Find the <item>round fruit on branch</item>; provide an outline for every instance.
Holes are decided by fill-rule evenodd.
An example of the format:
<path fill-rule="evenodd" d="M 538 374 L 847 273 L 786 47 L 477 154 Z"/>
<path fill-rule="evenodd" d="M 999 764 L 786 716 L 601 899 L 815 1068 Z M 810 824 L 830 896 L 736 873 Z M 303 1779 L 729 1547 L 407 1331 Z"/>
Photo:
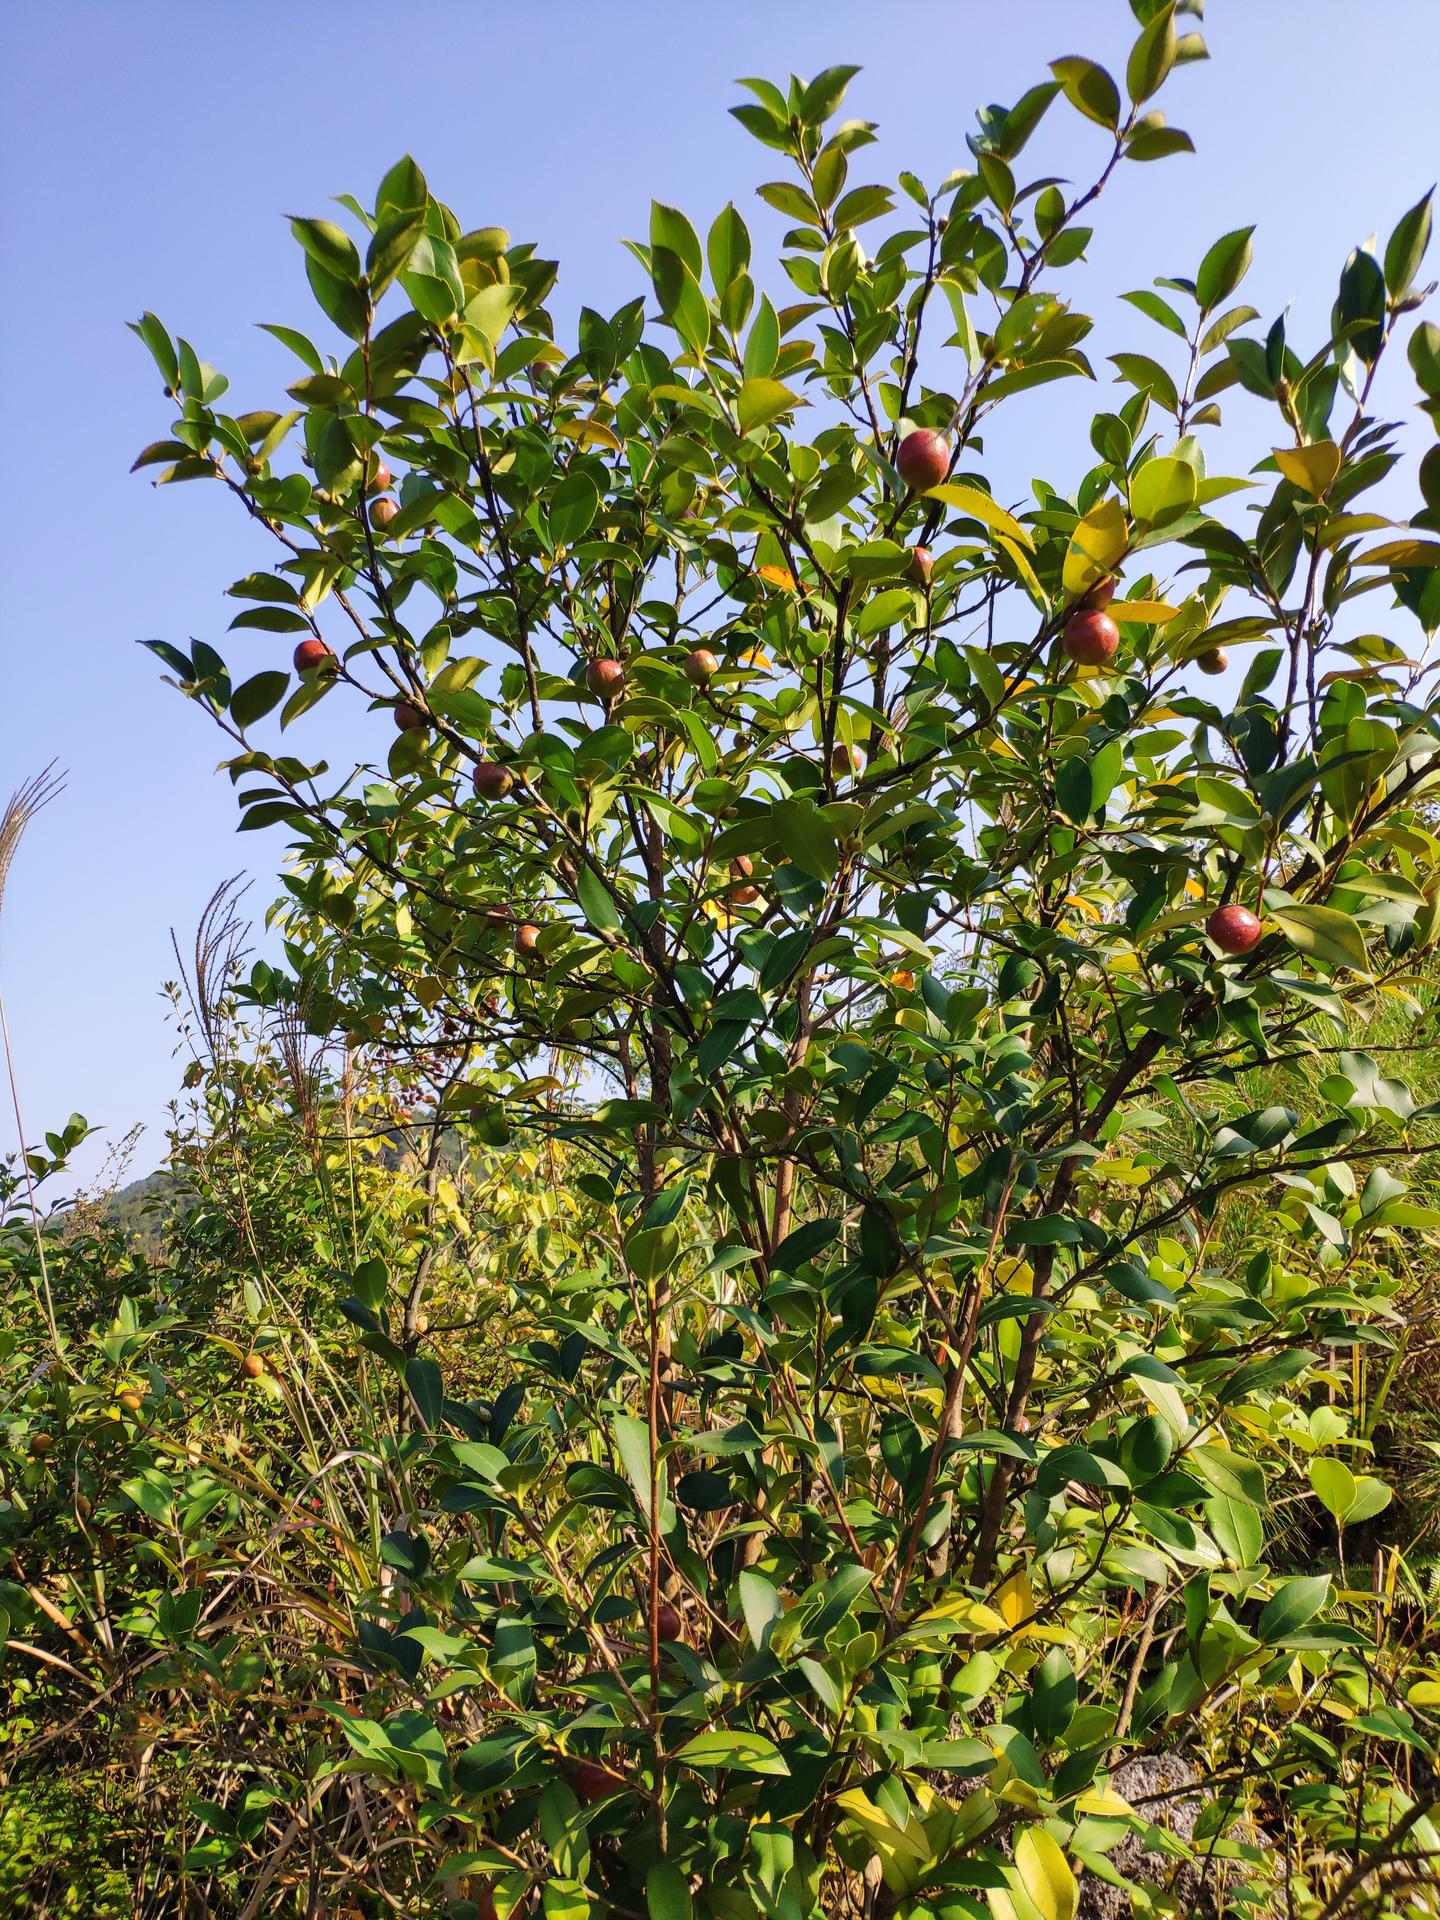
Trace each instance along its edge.
<path fill-rule="evenodd" d="M 701 688 L 707 686 L 719 668 L 719 661 L 714 653 L 704 648 L 696 648 L 687 654 L 683 663 L 683 670 L 686 678 L 694 687 Z"/>
<path fill-rule="evenodd" d="M 1082 665 L 1103 666 L 1112 660 L 1119 648 L 1119 630 L 1107 613 L 1097 609 L 1085 609 L 1072 615 L 1065 625 L 1062 640 L 1063 650 L 1069 658 Z"/>
<path fill-rule="evenodd" d="M 1230 903 L 1216 908 L 1205 920 L 1205 931 L 1209 939 L 1225 954 L 1232 957 L 1241 957 L 1253 951 L 1263 936 L 1263 923 L 1256 914 L 1238 903 Z"/>
<path fill-rule="evenodd" d="M 604 657 L 590 662 L 585 669 L 585 681 L 589 691 L 608 704 L 617 699 L 623 690 L 625 681 L 625 669 L 621 660 L 611 657 Z"/>
<path fill-rule="evenodd" d="M 425 730 L 429 724 L 428 716 L 417 706 L 406 700 L 400 700 L 393 709 L 394 724 L 399 731 L 404 732 Z"/>
<path fill-rule="evenodd" d="M 759 898 L 759 887 L 749 882 L 754 870 L 752 861 L 748 855 L 740 854 L 730 861 L 730 874 L 732 883 L 727 892 L 728 901 L 735 905 L 749 905 Z"/>
<path fill-rule="evenodd" d="M 602 1762 L 583 1758 L 568 1758 L 562 1762 L 561 1771 L 581 1804 L 588 1804 L 624 1788 L 627 1784 L 623 1776 Z"/>
<path fill-rule="evenodd" d="M 951 454 L 949 441 L 943 433 L 932 429 L 914 429 L 903 438 L 897 451 L 896 466 L 901 479 L 910 490 L 917 493 L 926 493 L 943 482 L 948 474 Z"/>
<path fill-rule="evenodd" d="M 323 670 L 332 670 L 339 666 L 333 650 L 326 642 L 315 638 L 309 638 L 299 642 L 294 651 L 293 660 L 295 671 L 301 674 Z"/>
<path fill-rule="evenodd" d="M 472 775 L 472 786 L 477 797 L 487 802 L 504 799 L 514 787 L 514 776 L 510 769 L 502 764 L 491 760 L 481 760 L 475 763 Z"/>

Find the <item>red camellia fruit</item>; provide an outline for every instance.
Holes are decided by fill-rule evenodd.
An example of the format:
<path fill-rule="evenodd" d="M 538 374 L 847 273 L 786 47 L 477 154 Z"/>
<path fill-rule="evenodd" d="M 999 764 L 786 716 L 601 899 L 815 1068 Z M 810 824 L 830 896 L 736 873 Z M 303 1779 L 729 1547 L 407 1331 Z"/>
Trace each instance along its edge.
<path fill-rule="evenodd" d="M 934 429 L 915 429 L 904 437 L 897 451 L 896 466 L 902 480 L 912 491 L 923 493 L 942 483 L 949 471 L 950 445 L 945 435 Z"/>
<path fill-rule="evenodd" d="M 429 724 L 426 714 L 411 702 L 403 700 L 396 704 L 393 710 L 394 725 L 402 732 L 426 729 Z"/>
<path fill-rule="evenodd" d="M 1119 630 L 1108 614 L 1098 609 L 1086 609 L 1072 615 L 1064 628 L 1062 645 L 1067 656 L 1081 665 L 1103 666 L 1113 659 L 1119 644 Z"/>
<path fill-rule="evenodd" d="M 1205 931 L 1209 939 L 1225 954 L 1236 957 L 1251 953 L 1259 943 L 1263 934 L 1262 922 L 1256 914 L 1236 902 L 1218 907 L 1205 920 Z"/>
<path fill-rule="evenodd" d="M 613 701 L 623 689 L 625 676 L 624 665 L 620 660 L 606 657 L 592 661 L 586 666 L 585 677 L 587 686 L 591 692 L 607 702 Z"/>
<path fill-rule="evenodd" d="M 293 662 L 295 670 L 301 674 L 336 664 L 336 655 L 326 642 L 313 638 L 308 638 L 300 642 L 295 648 Z"/>
<path fill-rule="evenodd" d="M 683 664 L 683 672 L 692 685 L 701 688 L 707 685 L 719 668 L 719 660 L 709 649 L 697 648 L 688 653 Z"/>
<path fill-rule="evenodd" d="M 587 1759 L 568 1759 L 563 1764 L 563 1772 L 578 1800 L 584 1804 L 588 1804 L 620 1789 L 626 1784 L 622 1775 L 598 1761 Z"/>
<path fill-rule="evenodd" d="M 372 525 L 382 530 L 388 527 L 400 511 L 398 503 L 391 497 L 385 496 L 374 501 L 370 508 L 370 518 Z"/>
<path fill-rule="evenodd" d="M 684 1623 L 682 1615 L 674 1605 L 663 1600 L 657 1609 L 656 1620 L 660 1638 L 669 1641 L 680 1640 L 683 1636 Z"/>
<path fill-rule="evenodd" d="M 254 1352 L 250 1352 L 245 1355 L 242 1361 L 242 1369 L 246 1376 L 252 1379 L 260 1378 L 266 1372 L 266 1362 L 261 1354 Z"/>
<path fill-rule="evenodd" d="M 837 743 L 832 749 L 830 765 L 833 778 L 839 780 L 859 773 L 864 763 L 862 754 L 859 748 L 848 747 L 843 743 Z"/>
<path fill-rule="evenodd" d="M 485 907 L 484 915 L 488 925 L 496 929 L 510 924 L 514 918 L 513 910 L 506 904 L 498 902 Z M 487 1010 L 494 1013 L 494 1001 L 487 1003 Z"/>
<path fill-rule="evenodd" d="M 908 570 L 911 576 L 923 585 L 929 585 L 933 572 L 933 556 L 931 550 L 923 545 L 916 545 L 911 552 Z"/>
<path fill-rule="evenodd" d="M 1203 673 L 1214 676 L 1222 675 L 1228 666 L 1228 656 L 1222 648 L 1215 646 L 1207 649 L 1195 657 L 1196 664 Z"/>
<path fill-rule="evenodd" d="M 477 797 L 487 801 L 501 800 L 508 795 L 514 784 L 514 777 L 508 767 L 494 761 L 482 760 L 475 764 L 472 775 L 472 786 Z"/>
<path fill-rule="evenodd" d="M 759 897 L 759 887 L 748 883 L 753 871 L 753 863 L 748 855 L 740 854 L 730 861 L 730 874 L 733 883 L 729 889 L 728 897 L 731 902 L 738 905 L 750 904 Z"/>
<path fill-rule="evenodd" d="M 374 494 L 382 493 L 390 486 L 392 477 L 390 471 L 383 461 L 377 459 L 371 471 L 367 484 L 367 490 Z"/>
<path fill-rule="evenodd" d="M 514 937 L 514 950 L 522 958 L 528 958 L 537 954 L 540 935 L 540 928 L 533 923 L 523 922 L 517 927 Z"/>
<path fill-rule="evenodd" d="M 1080 604 L 1083 610 L 1103 610 L 1109 606 L 1113 600 L 1118 585 L 1114 575 L 1105 577 L 1090 588 L 1083 596 Z"/>
<path fill-rule="evenodd" d="M 42 1458 L 48 1455 L 53 1449 L 53 1437 L 47 1433 L 42 1431 L 34 1434 L 31 1438 L 29 1444 L 29 1451 L 35 1458 Z"/>

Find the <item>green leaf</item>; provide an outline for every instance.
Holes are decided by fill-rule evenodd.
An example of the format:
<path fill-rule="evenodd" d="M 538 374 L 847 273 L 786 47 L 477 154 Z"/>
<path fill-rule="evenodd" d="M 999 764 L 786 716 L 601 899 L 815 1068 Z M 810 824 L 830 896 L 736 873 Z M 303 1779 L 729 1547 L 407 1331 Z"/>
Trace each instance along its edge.
<path fill-rule="evenodd" d="M 361 273 L 359 256 L 354 243 L 341 227 L 330 221 L 292 217 L 290 223 L 292 232 L 305 249 L 307 255 L 333 278 L 357 284 Z"/>
<path fill-rule="evenodd" d="M 1173 378 L 1165 368 L 1149 356 L 1126 352 L 1108 356 L 1121 375 L 1140 391 L 1149 393 L 1160 406 L 1172 414 L 1178 413 L 1179 397 Z"/>
<path fill-rule="evenodd" d="M 1050 62 L 1050 68 L 1070 103 L 1086 117 L 1113 131 L 1118 127 L 1121 105 L 1118 87 L 1108 72 L 1096 63 L 1077 55 Z"/>
<path fill-rule="evenodd" d="M 692 1766 L 736 1769 L 765 1775 L 788 1776 L 789 1768 L 780 1752 L 770 1740 L 756 1733 L 738 1730 L 715 1729 L 695 1736 L 677 1751 L 675 1758 Z"/>
<path fill-rule="evenodd" d="M 1368 250 L 1361 248 L 1351 253 L 1342 272 L 1337 299 L 1332 314 L 1332 326 L 1337 334 L 1344 334 L 1351 351 L 1367 366 L 1375 363 L 1383 343 L 1386 302 L 1385 278 L 1380 264 Z"/>
<path fill-rule="evenodd" d="M 1356 1478 L 1342 1462 L 1330 1456 L 1321 1456 L 1312 1460 L 1309 1467 L 1309 1476 L 1311 1487 L 1324 1506 L 1339 1523 L 1344 1521 L 1356 1497 Z"/>
<path fill-rule="evenodd" d="M 697 282 L 703 277 L 704 257 L 698 235 L 682 211 L 652 201 L 650 228 L 651 249 L 664 248 L 676 254 Z M 717 277 L 717 289 L 722 290 L 728 280 L 722 283 Z"/>
<path fill-rule="evenodd" d="M 259 323 L 261 329 L 268 332 L 291 350 L 312 371 L 318 374 L 325 371 L 324 362 L 318 350 L 305 335 L 290 327 L 272 323 Z"/>
<path fill-rule="evenodd" d="M 775 832 L 788 858 L 802 871 L 823 882 L 833 879 L 838 867 L 838 855 L 834 831 L 829 822 L 812 802 L 796 799 L 777 802 L 773 811 Z"/>
<path fill-rule="evenodd" d="M 524 288 L 514 283 L 497 283 L 479 289 L 464 302 L 463 318 L 465 327 L 473 329 L 485 337 L 493 346 L 498 345 L 516 312 L 525 300 Z"/>
<path fill-rule="evenodd" d="M 1176 55 L 1176 35 L 1173 4 L 1166 4 L 1156 13 L 1134 43 L 1127 64 L 1126 74 L 1127 90 L 1132 101 L 1138 105 L 1153 95 L 1163 83 L 1174 64 Z"/>
<path fill-rule="evenodd" d="M 393 215 L 381 224 L 372 238 L 366 255 L 366 274 L 370 284 L 372 299 L 378 301 L 381 295 L 394 281 L 406 264 L 423 229 L 417 215 L 412 211 Z"/>
<path fill-rule="evenodd" d="M 1408 211 L 1397 224 L 1386 246 L 1384 257 L 1384 277 L 1390 300 L 1399 301 L 1407 294 L 1422 262 L 1431 234 L 1433 190 Z"/>
<path fill-rule="evenodd" d="M 687 1878 L 679 1868 L 668 1862 L 662 1861 L 651 1864 L 646 1873 L 646 1892 L 649 1920 L 692 1920 L 693 1906 Z"/>
<path fill-rule="evenodd" d="M 1255 1631 L 1265 1645 L 1278 1645 L 1305 1626 L 1328 1601 L 1330 1592 L 1330 1578 L 1324 1574 L 1293 1579 L 1282 1585 L 1262 1610 Z"/>
<path fill-rule="evenodd" d="M 770 376 L 773 372 L 780 348 L 780 333 L 777 315 L 767 295 L 762 295 L 745 345 L 743 367 L 746 383 Z"/>
<path fill-rule="evenodd" d="M 897 587 L 886 589 L 873 595 L 862 607 L 855 624 L 856 634 L 862 638 L 887 629 L 899 622 L 913 618 L 916 606 L 915 591 L 909 588 Z"/>
<path fill-rule="evenodd" d="M 799 102 L 799 116 L 808 126 L 819 126 L 837 110 L 842 102 L 850 80 L 861 70 L 858 66 L 837 65 L 821 71 L 804 89 Z"/>
<path fill-rule="evenodd" d="M 765 1646 L 771 1626 L 783 1616 L 783 1607 L 779 1596 L 772 1584 L 762 1575 L 748 1569 L 739 1574 L 738 1585 L 741 1606 L 750 1638 L 758 1652 Z"/>
<path fill-rule="evenodd" d="M 796 395 L 780 381 L 765 376 L 745 380 L 737 399 L 737 416 L 742 434 L 767 424 L 801 403 Z"/>
<path fill-rule="evenodd" d="M 318 305 L 340 330 L 356 341 L 363 340 L 369 321 L 369 308 L 357 286 L 350 281 L 330 273 L 312 256 L 306 260 L 307 277 Z"/>
<path fill-rule="evenodd" d="M 1377 1476 L 1361 1475 L 1356 1477 L 1356 1492 L 1344 1519 L 1349 1524 L 1359 1524 L 1373 1517 L 1389 1505 L 1392 1498 L 1392 1490 L 1386 1482 Z"/>
<path fill-rule="evenodd" d="M 1217 1493 L 1206 1499 L 1203 1506 L 1206 1523 L 1223 1553 L 1238 1567 L 1246 1568 L 1256 1565 L 1263 1548 L 1264 1533 L 1262 1517 L 1258 1508 L 1229 1494 Z"/>
<path fill-rule="evenodd" d="M 1203 312 L 1208 314 L 1230 295 L 1243 279 L 1251 263 L 1253 226 L 1229 232 L 1215 242 L 1204 255 L 1197 273 L 1195 287 L 1196 297 Z"/>
<path fill-rule="evenodd" d="M 1267 891 L 1264 901 L 1267 913 L 1295 948 L 1312 959 L 1329 966 L 1345 966 L 1358 973 L 1368 975 L 1371 966 L 1361 929 L 1351 916 L 1333 908 L 1305 903 L 1292 903 Z"/>
<path fill-rule="evenodd" d="M 889 213 L 893 206 L 893 196 L 888 188 L 877 185 L 865 185 L 854 188 L 844 195 L 834 210 L 831 221 L 837 231 L 843 232 Z"/>
<path fill-rule="evenodd" d="M 621 923 L 620 915 L 610 892 L 597 872 L 587 863 L 580 868 L 576 889 L 579 903 L 588 923 L 600 932 L 617 929 Z"/>
<path fill-rule="evenodd" d="M 406 1385 L 425 1425 L 433 1431 L 439 1426 L 443 1405 L 443 1380 L 439 1366 L 434 1360 L 412 1355 L 405 1363 L 405 1377 Z"/>
<path fill-rule="evenodd" d="M 636 1494 L 641 1513 L 649 1520 L 651 1499 L 649 1434 L 647 1424 L 630 1415 L 618 1413 L 612 1417 L 612 1432 L 622 1464 Z"/>
<path fill-rule="evenodd" d="M 717 292 L 723 292 L 737 275 L 747 269 L 751 258 L 751 239 L 745 223 L 733 203 L 729 203 L 713 222 L 707 237 L 707 252 L 712 281 Z"/>
<path fill-rule="evenodd" d="M 1125 144 L 1125 158 L 1137 162 L 1151 162 L 1172 156 L 1178 153 L 1194 153 L 1196 149 L 1191 135 L 1179 128 L 1153 124 L 1148 124 L 1136 128 Z M 1162 119 L 1161 115 L 1147 116 L 1147 121 Z"/>
<path fill-rule="evenodd" d="M 289 684 L 289 674 L 279 670 L 267 670 L 253 676 L 235 689 L 230 702 L 230 715 L 235 724 L 242 730 L 271 711 L 282 699 Z"/>
<path fill-rule="evenodd" d="M 1190 509 L 1196 500 L 1197 480 L 1194 467 L 1187 461 L 1171 456 L 1148 460 L 1138 468 L 1131 479 L 1130 497 L 1131 509 L 1136 519 L 1152 525 L 1162 525 Z"/>

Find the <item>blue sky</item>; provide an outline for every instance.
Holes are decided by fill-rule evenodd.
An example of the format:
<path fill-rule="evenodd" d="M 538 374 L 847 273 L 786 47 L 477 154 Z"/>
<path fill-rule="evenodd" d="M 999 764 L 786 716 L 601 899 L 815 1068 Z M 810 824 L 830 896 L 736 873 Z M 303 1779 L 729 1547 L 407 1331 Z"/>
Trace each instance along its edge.
<path fill-rule="evenodd" d="M 762 246 L 781 225 L 753 196 L 778 161 L 727 118 L 735 75 L 862 64 L 845 110 L 879 122 L 881 144 L 856 161 L 880 180 L 907 166 L 932 183 L 968 159 L 963 139 L 981 102 L 1012 102 L 1061 53 L 1086 52 L 1121 72 L 1134 23 L 1123 0 L 1013 0 L 1009 7 L 924 0 L 736 0 L 710 14 L 652 0 L 531 0 L 531 4 L 276 0 L 60 0 L 6 9 L 1 31 L 0 370 L 6 433 L 0 579 L 0 797 L 53 757 L 70 771 L 66 794 L 34 824 L 7 886 L 0 957 L 31 1137 L 79 1108 L 114 1137 L 147 1122 L 135 1173 L 162 1157 L 164 1110 L 179 1075 L 159 990 L 218 880 L 248 868 L 257 912 L 270 900 L 278 843 L 236 833 L 230 783 L 214 773 L 222 741 L 160 679 L 138 638 L 208 639 L 248 673 L 286 652 L 272 635 L 229 636 L 225 586 L 267 556 L 219 487 L 152 488 L 130 461 L 171 419 L 148 357 L 123 324 L 149 306 L 231 377 L 234 409 L 274 404 L 295 367 L 255 321 L 319 326 L 283 214 L 325 212 L 339 191 L 368 197 L 391 161 L 409 150 L 467 225 L 500 224 L 561 262 L 557 319 L 585 302 L 607 311 L 643 289 L 620 238 L 645 233 L 652 196 L 686 208 L 698 225 L 734 197 Z M 1290 302 L 1302 341 L 1322 327 L 1345 253 L 1378 227 L 1382 236 L 1440 173 L 1433 90 L 1440 59 L 1440 13 L 1431 0 L 1213 0 L 1205 27 L 1213 60 L 1177 74 L 1163 104 L 1196 141 L 1197 157 L 1123 168 L 1099 209 L 1089 266 L 1072 276 L 1072 297 L 1097 319 L 1096 353 L 1163 350 L 1165 337 L 1117 298 L 1159 274 L 1192 272 L 1207 244 L 1225 230 L 1256 222 L 1256 263 L 1242 293 L 1269 318 Z M 1039 472 L 1068 488 L 1089 463 L 1084 422 L 1110 395 L 1075 380 L 1028 395 L 988 450 L 1002 496 Z M 1056 107 L 1024 162 L 1078 178 L 1101 151 L 1100 132 Z M 376 724 L 325 703 L 326 744 L 335 763 L 365 752 Z M 1234 471 L 1265 452 L 1264 428 L 1236 404 Z M 0 1119 L 0 1153 L 14 1144 L 8 1111 Z M 1409 405 L 1400 380 L 1380 406 Z"/>

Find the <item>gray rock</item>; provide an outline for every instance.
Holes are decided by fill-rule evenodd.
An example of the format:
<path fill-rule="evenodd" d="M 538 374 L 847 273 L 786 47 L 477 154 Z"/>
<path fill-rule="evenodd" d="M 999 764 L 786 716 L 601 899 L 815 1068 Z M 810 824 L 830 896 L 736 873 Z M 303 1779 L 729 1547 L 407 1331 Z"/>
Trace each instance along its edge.
<path fill-rule="evenodd" d="M 1189 1862 L 1166 1852 L 1146 1848 L 1142 1836 L 1129 1835 L 1104 1856 L 1117 1872 L 1138 1885 L 1169 1891 L 1188 1920 L 1219 1920 L 1226 1913 L 1229 1893 L 1252 1885 L 1256 1869 L 1245 1861 L 1211 1857 Z M 1216 1796 L 1198 1785 L 1201 1777 L 1195 1766 L 1179 1752 L 1166 1752 L 1127 1760 L 1111 1775 L 1110 1784 L 1141 1816 L 1185 1842 L 1192 1840 L 1201 1812 Z M 1087 1873 L 1080 1879 L 1077 1920 L 1130 1920 L 1134 1910 L 1128 1893 Z M 1264 1844 L 1253 1826 L 1239 1818 L 1226 1836 L 1249 1845 Z M 1251 1906 L 1251 1914 L 1271 1911 Z"/>

